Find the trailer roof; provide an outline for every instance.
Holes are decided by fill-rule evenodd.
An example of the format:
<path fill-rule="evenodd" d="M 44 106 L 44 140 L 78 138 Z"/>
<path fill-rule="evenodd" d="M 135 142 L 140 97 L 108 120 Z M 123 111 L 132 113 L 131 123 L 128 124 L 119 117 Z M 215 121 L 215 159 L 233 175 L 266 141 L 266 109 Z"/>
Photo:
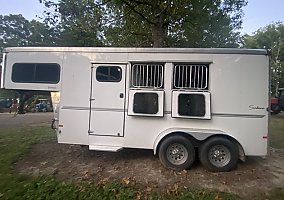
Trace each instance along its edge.
<path fill-rule="evenodd" d="M 4 53 L 11 52 L 88 52 L 93 53 L 91 52 L 104 53 L 188 53 L 209 54 L 246 54 L 267 55 L 268 51 L 264 49 L 255 49 L 233 48 L 126 48 L 104 47 L 8 47 L 3 50 Z"/>

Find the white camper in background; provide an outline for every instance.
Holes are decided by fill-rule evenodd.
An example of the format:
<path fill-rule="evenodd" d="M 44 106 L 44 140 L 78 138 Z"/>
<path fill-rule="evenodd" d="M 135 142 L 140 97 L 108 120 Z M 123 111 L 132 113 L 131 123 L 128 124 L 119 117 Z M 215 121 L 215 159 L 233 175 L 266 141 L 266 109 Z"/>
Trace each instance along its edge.
<path fill-rule="evenodd" d="M 269 58 L 266 50 L 230 49 L 126 48 L 86 48 L 36 47 L 19 47 L 4 49 L 2 76 L 2 88 L 26 91 L 52 91 L 56 106 L 55 125 L 59 143 L 88 145 L 90 150 L 117 151 L 123 148 L 135 148 L 152 149 L 154 154 L 158 154 L 162 163 L 168 168 L 179 170 L 190 168 L 195 161 L 197 151 L 201 162 L 210 171 L 228 171 L 236 167 L 239 158 L 244 160 L 246 156 L 266 156 L 268 147 L 269 89 Z"/>

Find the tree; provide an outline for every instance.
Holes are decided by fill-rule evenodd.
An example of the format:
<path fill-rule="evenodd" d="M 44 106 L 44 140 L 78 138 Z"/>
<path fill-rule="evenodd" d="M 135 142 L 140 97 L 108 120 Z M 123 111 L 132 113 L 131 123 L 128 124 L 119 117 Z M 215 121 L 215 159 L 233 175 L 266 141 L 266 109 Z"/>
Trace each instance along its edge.
<path fill-rule="evenodd" d="M 35 20 L 29 21 L 25 19 L 22 15 L 0 15 L 0 51 L 2 52 L 3 48 L 7 47 L 28 46 L 51 46 L 56 45 L 56 37 L 54 33 L 50 27 L 42 23 Z M 0 89 L 0 96 L 14 98 L 21 96 L 16 91 Z M 1 65 L 2 59 L 2 55 L 1 53 L 0 66 L 0 72 L 2 67 Z M 1 76 L 1 71 L 0 74 Z"/>
<path fill-rule="evenodd" d="M 219 0 L 215 1 L 209 0 L 178 0 L 174 1 L 170 0 L 119 0 L 111 1 L 105 0 L 106 16 L 108 19 L 106 34 L 106 38 L 110 45 L 129 46 L 146 46 L 161 47 L 165 46 L 176 47 L 236 47 L 237 45 L 239 34 L 234 32 L 241 27 L 242 7 L 246 5 L 246 0 Z"/>
<path fill-rule="evenodd" d="M 26 20 L 22 15 L 0 15 L 0 48 L 1 52 L 5 47 L 11 46 L 9 47 L 18 46 L 46 46 L 55 45 L 56 41 L 56 37 L 54 35 L 52 30 L 48 26 L 44 24 L 34 20 L 30 21 Z"/>
<path fill-rule="evenodd" d="M 94 0 L 80 0 L 82 1 L 74 0 L 61 0 L 57 2 L 46 0 L 39 0 L 48 8 L 45 12 L 44 22 L 55 29 L 60 35 L 59 39 L 58 44 L 62 46 L 102 46 L 102 32 L 101 28 L 102 24 L 101 15 L 101 9 Z"/>
<path fill-rule="evenodd" d="M 280 87 L 284 87 L 284 23 L 275 23 L 267 26 L 256 31 L 253 36 L 247 35 L 245 35 L 243 39 L 244 47 L 249 48 L 259 48 L 268 49 L 271 53 L 270 65 L 271 67 L 271 89 L 273 93 L 273 94 L 277 94 L 277 89 Z"/>
<path fill-rule="evenodd" d="M 247 0 L 174 0 L 106 0 L 60 0 L 57 2 L 50 0 L 38 0 L 49 9 L 45 12 L 44 21 L 59 28 L 62 32 L 62 41 L 69 41 L 63 45 L 82 46 L 98 46 L 102 45 L 113 46 L 158 47 L 234 47 L 238 46 L 239 38 L 239 33 L 235 32 L 241 27 L 242 20 L 242 7 L 247 4 Z"/>
<path fill-rule="evenodd" d="M 21 15 L 5 15 L 7 16 L 0 15 L 0 43 L 1 51 L 4 47 L 11 46 L 22 46 L 27 45 L 28 41 L 27 40 L 29 33 L 29 22 Z"/>

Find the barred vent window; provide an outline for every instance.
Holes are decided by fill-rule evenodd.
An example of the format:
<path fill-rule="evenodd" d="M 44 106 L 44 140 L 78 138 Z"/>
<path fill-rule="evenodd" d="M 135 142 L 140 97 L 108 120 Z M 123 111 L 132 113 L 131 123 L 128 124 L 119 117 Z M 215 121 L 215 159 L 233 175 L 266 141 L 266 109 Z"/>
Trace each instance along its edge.
<path fill-rule="evenodd" d="M 133 64 L 132 67 L 132 80 L 131 78 L 132 83 L 132 87 L 141 88 L 163 88 L 164 68 L 165 67 L 161 64 Z"/>
<path fill-rule="evenodd" d="M 208 71 L 209 65 L 199 64 L 176 64 L 174 67 L 174 88 L 179 89 L 190 89 L 203 90 L 207 90 L 208 88 Z"/>

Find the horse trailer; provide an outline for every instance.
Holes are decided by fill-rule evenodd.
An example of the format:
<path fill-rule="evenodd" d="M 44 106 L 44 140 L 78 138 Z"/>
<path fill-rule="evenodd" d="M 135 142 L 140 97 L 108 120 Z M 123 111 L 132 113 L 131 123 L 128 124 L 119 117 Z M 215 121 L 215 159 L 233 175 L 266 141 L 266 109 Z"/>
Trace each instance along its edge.
<path fill-rule="evenodd" d="M 104 48 L 82 47 L 13 47 L 4 49 L 1 87 L 22 92 L 50 92 L 52 97 L 55 115 L 53 125 L 56 130 L 59 143 L 87 145 L 90 150 L 109 151 L 118 151 L 124 148 L 131 148 L 152 149 L 154 154 L 158 154 L 163 165 L 168 168 L 176 170 L 181 170 L 190 168 L 198 156 L 204 167 L 211 171 L 230 171 L 236 167 L 239 159 L 244 161 L 246 156 L 266 156 L 268 151 L 268 133 L 270 82 L 269 56 L 267 50 L 253 49 L 223 49 L 159 48 Z"/>

